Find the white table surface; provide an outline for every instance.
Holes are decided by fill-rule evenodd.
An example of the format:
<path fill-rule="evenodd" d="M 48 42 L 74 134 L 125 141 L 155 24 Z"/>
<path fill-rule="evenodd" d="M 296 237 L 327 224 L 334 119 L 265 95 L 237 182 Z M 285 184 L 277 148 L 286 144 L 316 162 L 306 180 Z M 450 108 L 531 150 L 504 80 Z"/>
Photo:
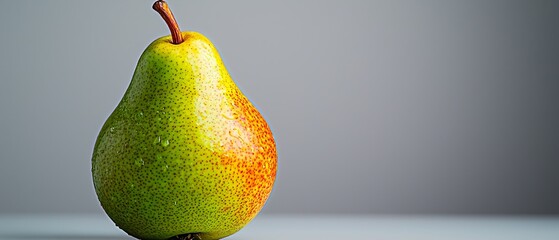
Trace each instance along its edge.
<path fill-rule="evenodd" d="M 369 215 L 260 215 L 239 232 L 225 239 L 228 240 L 281 240 L 291 239 L 312 240 L 344 239 L 373 240 L 513 240 L 559 240 L 559 217 L 501 216 L 395 216 Z M 67 240 L 75 239 L 80 240 L 106 240 L 133 239 L 118 229 L 105 215 L 0 215 L 0 239 L 29 240 L 37 240 L 41 239 L 52 240 L 56 239 Z"/>

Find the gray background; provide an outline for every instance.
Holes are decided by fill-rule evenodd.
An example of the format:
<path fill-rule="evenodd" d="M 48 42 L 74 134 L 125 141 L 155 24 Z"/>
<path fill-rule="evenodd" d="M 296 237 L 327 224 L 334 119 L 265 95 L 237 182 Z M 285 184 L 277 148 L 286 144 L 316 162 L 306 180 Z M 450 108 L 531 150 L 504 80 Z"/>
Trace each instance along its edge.
<path fill-rule="evenodd" d="M 275 135 L 279 152 L 279 172 L 272 196 L 264 209 L 265 213 L 351 213 L 412 214 L 416 213 L 519 214 L 559 214 L 559 1 L 362 1 L 258 0 L 214 1 L 169 1 L 182 29 L 202 32 L 217 46 L 234 80 L 266 117 Z M 96 134 L 127 88 L 139 56 L 150 42 L 168 31 L 148 0 L 78 1 L 18 1 L 1 1 L 0 17 L 0 213 L 102 213 L 93 190 L 90 170 L 90 159 Z"/>

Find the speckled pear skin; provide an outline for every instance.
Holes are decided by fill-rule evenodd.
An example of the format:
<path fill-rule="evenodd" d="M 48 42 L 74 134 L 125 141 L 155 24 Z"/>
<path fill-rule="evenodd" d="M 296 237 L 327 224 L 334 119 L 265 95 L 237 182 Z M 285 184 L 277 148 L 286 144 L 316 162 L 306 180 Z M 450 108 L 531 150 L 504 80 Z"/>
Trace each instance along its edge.
<path fill-rule="evenodd" d="M 259 112 L 240 91 L 227 72 L 217 51 L 210 41 L 201 34 L 193 32 L 183 32 L 184 42 L 177 45 L 172 44 L 170 36 L 159 38 L 149 45 L 140 58 L 130 84 L 121 101 L 105 123 L 98 136 L 92 158 L 92 173 L 95 190 L 102 207 L 117 226 L 132 236 L 142 239 L 164 239 L 188 233 L 198 233 L 202 239 L 219 239 L 237 232 L 256 216 L 266 201 L 272 189 L 276 174 L 277 158 L 275 143 L 269 127 Z"/>

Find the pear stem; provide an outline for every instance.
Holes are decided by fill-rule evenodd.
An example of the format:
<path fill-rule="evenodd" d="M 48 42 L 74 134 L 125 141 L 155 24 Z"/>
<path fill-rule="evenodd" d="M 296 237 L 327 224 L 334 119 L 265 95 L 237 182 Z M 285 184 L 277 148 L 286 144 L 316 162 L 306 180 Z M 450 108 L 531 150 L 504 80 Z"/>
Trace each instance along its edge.
<path fill-rule="evenodd" d="M 167 3 L 163 0 L 158 0 L 153 4 L 152 8 L 159 13 L 166 23 L 171 31 L 172 41 L 173 44 L 179 44 L 183 42 L 182 34 L 176 21 L 170 9 L 169 8 Z"/>

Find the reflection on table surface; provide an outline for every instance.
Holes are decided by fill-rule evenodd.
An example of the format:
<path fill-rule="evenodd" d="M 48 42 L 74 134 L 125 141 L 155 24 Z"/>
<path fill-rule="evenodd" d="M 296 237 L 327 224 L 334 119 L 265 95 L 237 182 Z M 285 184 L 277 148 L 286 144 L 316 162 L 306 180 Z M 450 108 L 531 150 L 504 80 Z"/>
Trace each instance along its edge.
<path fill-rule="evenodd" d="M 306 240 L 343 239 L 414 240 L 486 240 L 525 240 L 559 240 L 559 216 L 428 216 L 416 215 L 412 216 L 370 215 L 260 215 L 239 232 L 227 238 L 231 240 L 271 240 L 302 239 Z M 82 240 L 108 240 L 133 239 L 117 228 L 108 217 L 101 215 L 0 215 L 0 239 L 37 240 L 41 239 Z"/>

